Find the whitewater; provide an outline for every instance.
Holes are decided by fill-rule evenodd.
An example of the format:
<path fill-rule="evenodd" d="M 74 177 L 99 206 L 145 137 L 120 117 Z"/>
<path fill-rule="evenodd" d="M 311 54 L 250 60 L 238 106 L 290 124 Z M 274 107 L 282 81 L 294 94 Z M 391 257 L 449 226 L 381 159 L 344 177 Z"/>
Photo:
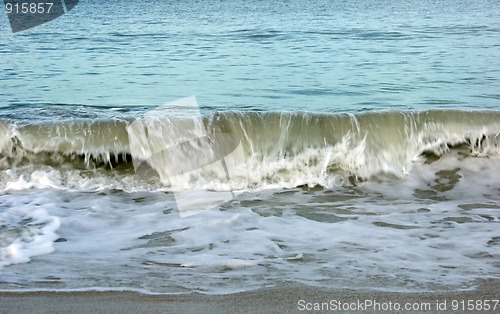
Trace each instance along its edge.
<path fill-rule="evenodd" d="M 251 290 L 284 282 L 297 282 L 323 287 L 352 288 L 353 281 L 366 288 L 405 291 L 474 287 L 474 278 L 498 278 L 498 230 L 500 113 L 493 111 L 462 111 L 458 110 L 394 111 L 356 114 L 324 114 L 301 112 L 216 111 L 198 118 L 184 115 L 155 115 L 153 120 L 143 119 L 144 125 L 153 126 L 141 141 L 132 141 L 138 130 L 130 127 L 136 120 L 123 111 L 115 110 L 111 119 L 82 118 L 48 122 L 42 118 L 34 123 L 19 119 L 1 120 L 1 225 L 0 234 L 2 278 L 0 289 L 69 290 L 131 290 L 149 293 L 179 293 L 189 291 L 220 293 Z M 136 152 L 147 151 L 148 141 L 152 139 L 178 147 L 167 151 L 169 157 L 147 159 Z M 194 214 L 183 216 L 179 192 L 189 199 L 198 198 L 209 205 Z M 234 151 L 241 148 L 240 163 L 228 163 L 229 172 L 209 166 Z M 229 148 L 216 145 L 218 134 L 231 135 L 235 139 Z M 209 203 L 221 193 L 226 193 L 222 203 Z M 191 158 L 197 152 L 206 157 L 200 168 L 200 159 Z M 137 144 L 142 149 L 130 149 Z"/>

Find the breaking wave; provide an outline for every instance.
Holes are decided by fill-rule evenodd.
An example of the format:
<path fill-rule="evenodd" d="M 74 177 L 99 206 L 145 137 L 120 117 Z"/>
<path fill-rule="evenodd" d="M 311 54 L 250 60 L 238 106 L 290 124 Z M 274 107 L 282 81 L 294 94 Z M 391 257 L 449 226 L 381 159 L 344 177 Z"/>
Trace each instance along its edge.
<path fill-rule="evenodd" d="M 500 111 L 429 110 L 421 112 L 381 112 L 357 114 L 328 114 L 260 112 L 216 112 L 197 121 L 194 117 L 158 117 L 142 120 L 141 131 L 131 127 L 137 119 L 75 120 L 56 122 L 31 123 L 0 120 L 0 167 L 3 172 L 29 168 L 34 171 L 43 166 L 58 170 L 86 171 L 98 169 L 102 173 L 129 176 L 136 174 L 141 165 L 153 171 L 142 172 L 152 177 L 159 174 L 160 186 L 171 186 L 173 175 L 162 170 L 177 168 L 196 169 L 201 155 L 206 159 L 202 165 L 219 161 L 221 148 L 229 137 L 216 136 L 224 133 L 237 140 L 242 157 L 229 165 L 229 170 L 203 169 L 183 179 L 183 188 L 229 189 L 260 188 L 268 186 L 285 187 L 304 185 L 331 185 L 340 172 L 346 180 L 342 184 L 350 184 L 381 177 L 405 178 L 415 163 L 430 163 L 451 152 L 456 152 L 456 158 L 492 157 L 500 155 Z M 226 155 L 233 151 L 233 147 L 222 149 Z M 156 158 L 154 154 L 162 153 L 162 158 Z M 172 156 L 165 159 L 165 151 Z"/>

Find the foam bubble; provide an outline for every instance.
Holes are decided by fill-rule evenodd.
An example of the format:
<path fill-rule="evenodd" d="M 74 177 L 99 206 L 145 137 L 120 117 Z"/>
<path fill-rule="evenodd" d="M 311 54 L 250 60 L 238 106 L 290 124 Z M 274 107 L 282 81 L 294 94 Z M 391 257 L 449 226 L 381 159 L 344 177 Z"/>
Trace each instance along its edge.
<path fill-rule="evenodd" d="M 60 221 L 58 217 L 50 216 L 46 210 L 25 206 L 26 207 L 10 208 L 4 212 L 0 213 L 0 266 L 7 266 L 13 264 L 25 263 L 30 261 L 33 256 L 49 254 L 54 251 L 53 244 L 58 237 L 55 232 L 60 226 Z"/>

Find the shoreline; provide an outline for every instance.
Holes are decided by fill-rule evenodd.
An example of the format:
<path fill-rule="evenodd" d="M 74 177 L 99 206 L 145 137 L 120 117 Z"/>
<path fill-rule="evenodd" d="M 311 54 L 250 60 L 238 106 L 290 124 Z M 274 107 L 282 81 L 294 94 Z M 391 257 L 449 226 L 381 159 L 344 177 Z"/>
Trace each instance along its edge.
<path fill-rule="evenodd" d="M 500 300 L 500 280 L 485 280 L 479 282 L 476 290 L 427 292 L 391 292 L 331 289 L 290 284 L 247 292 L 223 295 L 186 294 L 164 295 L 151 295 L 134 292 L 99 292 L 95 291 L 81 292 L 0 292 L 0 307 L 2 313 L 70 313 L 74 314 L 94 312 L 101 313 L 189 313 L 195 312 L 210 313 L 269 313 L 312 312 L 316 309 L 333 312 L 361 312 L 365 313 L 382 312 L 398 312 L 415 311 L 428 313 L 467 312 L 468 301 L 473 300 L 474 309 L 468 312 L 481 312 L 478 307 L 486 305 L 486 300 Z M 493 312 L 494 303 L 489 301 L 490 309 L 484 313 Z M 500 311 L 500 302 L 496 306 L 496 311 Z M 411 310 L 404 309 L 408 305 Z"/>

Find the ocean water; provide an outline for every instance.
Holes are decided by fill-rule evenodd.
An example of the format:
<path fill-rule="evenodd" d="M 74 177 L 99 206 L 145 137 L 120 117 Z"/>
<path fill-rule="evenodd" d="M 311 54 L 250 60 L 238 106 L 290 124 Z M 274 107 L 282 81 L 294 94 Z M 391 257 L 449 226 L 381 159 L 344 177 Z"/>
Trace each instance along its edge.
<path fill-rule="evenodd" d="M 321 287 L 399 291 L 428 291 L 473 288 L 479 279 L 500 278 L 500 37 L 500 7 L 496 1 L 247 1 L 81 1 L 73 10 L 58 19 L 26 31 L 11 34 L 6 14 L 0 14 L 0 251 L 0 291 L 132 290 L 147 293 L 190 293 L 224 294 L 275 286 L 289 282 Z"/>

